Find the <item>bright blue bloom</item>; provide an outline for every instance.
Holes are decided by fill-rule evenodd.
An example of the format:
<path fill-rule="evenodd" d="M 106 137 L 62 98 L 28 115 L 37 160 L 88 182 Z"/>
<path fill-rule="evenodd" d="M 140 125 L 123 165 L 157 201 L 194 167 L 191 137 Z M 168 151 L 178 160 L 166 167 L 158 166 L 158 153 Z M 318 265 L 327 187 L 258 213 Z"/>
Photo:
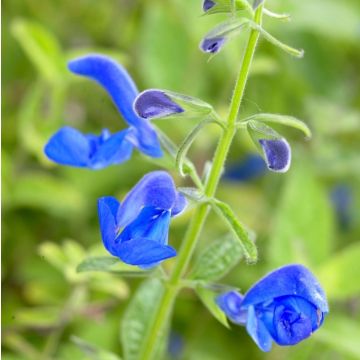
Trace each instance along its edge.
<path fill-rule="evenodd" d="M 130 130 L 124 130 L 111 135 L 107 128 L 103 130 L 100 136 L 89 134 L 84 135 L 76 129 L 69 127 L 62 127 L 50 140 L 44 149 L 46 156 L 60 164 L 79 167 L 86 167 L 92 169 L 100 169 L 113 164 L 118 164 L 127 160 L 131 157 L 133 146 L 128 140 Z"/>
<path fill-rule="evenodd" d="M 176 255 L 176 251 L 168 245 L 168 234 L 170 218 L 180 213 L 186 207 L 186 199 L 176 190 L 175 185 L 170 175 L 163 171 L 154 171 L 144 176 L 128 194 L 122 203 L 112 197 L 103 197 L 98 200 L 98 210 L 102 239 L 105 247 L 112 255 L 120 258 L 123 262 L 143 268 L 149 268 L 155 266 L 161 261 Z"/>
<path fill-rule="evenodd" d="M 62 128 L 51 137 L 45 148 L 46 155 L 52 160 L 61 164 L 97 169 L 112 164 L 123 162 L 131 156 L 131 150 L 133 146 L 137 147 L 140 151 L 151 157 L 162 157 L 162 152 L 156 132 L 148 120 L 139 117 L 133 110 L 133 102 L 139 93 L 132 79 L 123 67 L 111 59 L 101 55 L 88 55 L 69 62 L 68 66 L 70 71 L 95 81 L 105 89 L 112 99 L 115 105 L 130 128 L 112 135 L 105 131 L 101 136 L 89 135 L 83 135 L 76 130 L 69 127 Z M 111 149 L 107 148 L 98 156 L 102 159 L 96 159 L 98 153 L 106 143 Z M 104 157 L 104 155 L 109 155 L 111 159 Z M 112 156 L 112 152 L 116 152 L 116 156 Z"/>
<path fill-rule="evenodd" d="M 325 294 L 319 283 L 312 273 L 305 266 L 295 264 L 282 267 L 270 273 L 255 284 L 244 296 L 234 291 L 224 293 L 217 298 L 217 304 L 234 323 L 246 326 L 247 331 L 262 351 L 270 351 L 273 341 L 282 346 L 294 345 L 308 337 L 322 325 L 325 316 L 329 311 Z"/>
<path fill-rule="evenodd" d="M 134 103 L 134 110 L 141 118 L 146 119 L 151 119 L 165 117 L 167 116 L 184 112 L 184 109 L 177 104 L 173 101 L 163 91 L 154 89 L 150 89 L 141 93 L 136 99 Z"/>
<path fill-rule="evenodd" d="M 247 182 L 255 179 L 260 177 L 265 174 L 267 168 L 264 159 L 260 155 L 256 154 L 248 154 L 242 161 L 231 164 L 227 167 L 226 166 L 225 172 L 223 176 L 224 179 L 232 181 Z"/>
<path fill-rule="evenodd" d="M 286 139 L 282 138 L 273 140 L 269 139 L 260 139 L 259 142 L 263 150 L 265 158 L 266 163 L 269 170 L 276 172 L 285 172 L 289 169 L 291 162 L 291 150 L 290 146 L 286 140 Z"/>

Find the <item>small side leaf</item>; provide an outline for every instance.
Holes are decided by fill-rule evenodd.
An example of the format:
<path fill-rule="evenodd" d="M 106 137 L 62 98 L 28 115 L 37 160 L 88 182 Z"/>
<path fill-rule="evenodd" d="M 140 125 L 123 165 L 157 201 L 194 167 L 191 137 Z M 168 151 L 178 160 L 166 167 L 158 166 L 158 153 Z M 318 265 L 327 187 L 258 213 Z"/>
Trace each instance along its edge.
<path fill-rule="evenodd" d="M 40 74 L 47 80 L 55 85 L 61 83 L 66 75 L 66 70 L 65 61 L 59 44 L 54 36 L 45 28 L 38 23 L 17 19 L 12 23 L 11 28 L 12 33 L 26 53 L 29 58 L 37 68 Z"/>
<path fill-rule="evenodd" d="M 253 263 L 257 261 L 257 249 L 255 243 L 251 239 L 248 232 L 236 217 L 229 205 L 218 200 L 213 200 L 212 203 L 214 209 L 218 213 L 223 217 L 230 228 L 236 236 L 242 248 L 243 253 L 246 259 L 249 263 Z"/>
<path fill-rule="evenodd" d="M 89 358 L 93 360 L 120 360 L 122 359 L 115 354 L 110 352 L 109 352 L 94 345 L 76 336 L 71 336 L 71 341 Z"/>
<path fill-rule="evenodd" d="M 196 280 L 215 281 L 226 275 L 241 259 L 243 255 L 242 247 L 239 242 L 238 239 L 231 235 L 227 235 L 214 241 L 200 254 L 191 274 L 189 278 Z"/>
<path fill-rule="evenodd" d="M 303 132 L 307 138 L 311 138 L 312 134 L 311 135 L 311 131 L 307 125 L 302 121 L 294 117 L 286 115 L 274 114 L 263 113 L 259 113 L 252 116 L 247 119 L 249 120 L 255 120 L 264 123 L 273 123 L 287 126 L 298 129 L 299 130 Z M 245 119 L 239 123 L 240 127 L 244 122 L 246 123 L 246 119 Z"/>
<path fill-rule="evenodd" d="M 225 314 L 217 305 L 215 299 L 218 294 L 209 289 L 205 288 L 201 286 L 197 286 L 195 290 L 196 293 L 199 297 L 202 302 L 213 316 L 223 325 L 229 329 L 229 325 Z"/>
<path fill-rule="evenodd" d="M 157 279 L 149 279 L 140 286 L 128 307 L 121 322 L 121 339 L 124 352 L 124 357 L 128 360 L 137 360 L 141 354 L 143 341 L 147 338 L 149 330 L 149 326 L 154 317 L 160 299 L 164 291 L 164 285 Z M 162 358 L 160 354 L 163 350 L 162 346 L 158 349 L 154 349 L 155 358 L 159 359 Z"/>
<path fill-rule="evenodd" d="M 114 265 L 119 262 L 119 259 L 109 256 L 104 256 L 100 257 L 91 257 L 86 259 L 77 266 L 77 272 L 82 273 L 80 272 L 97 271 L 110 271 L 113 266 Z"/>

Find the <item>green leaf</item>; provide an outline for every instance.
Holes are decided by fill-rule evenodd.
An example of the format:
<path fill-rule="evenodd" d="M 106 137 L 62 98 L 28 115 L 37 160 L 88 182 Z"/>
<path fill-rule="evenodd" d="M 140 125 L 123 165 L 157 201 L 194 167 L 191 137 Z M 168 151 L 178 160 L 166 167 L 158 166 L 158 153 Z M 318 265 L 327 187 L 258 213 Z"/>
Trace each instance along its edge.
<path fill-rule="evenodd" d="M 215 281 L 226 275 L 241 259 L 243 255 L 242 248 L 237 238 L 231 235 L 226 235 L 214 241 L 207 246 L 204 251 L 200 254 L 191 274 L 189 278 L 196 280 Z"/>
<path fill-rule="evenodd" d="M 225 219 L 227 224 L 230 228 L 237 238 L 242 249 L 243 254 L 248 262 L 252 263 L 257 261 L 257 249 L 255 244 L 250 237 L 248 232 L 245 228 L 239 221 L 236 217 L 229 205 L 218 200 L 213 200 L 212 203 L 214 209 L 218 213 Z"/>
<path fill-rule="evenodd" d="M 10 202 L 13 207 L 22 207 L 39 208 L 51 214 L 68 218 L 74 215 L 79 216 L 83 216 L 87 209 L 84 195 L 78 191 L 69 183 L 64 180 L 40 173 L 34 173 L 28 172 L 26 175 L 16 178 L 12 186 L 12 192 L 10 195 Z"/>
<path fill-rule="evenodd" d="M 327 345 L 331 348 L 336 350 L 345 356 L 347 355 L 355 358 L 356 359 L 360 359 L 360 330 L 358 322 L 338 315 L 329 315 L 325 320 L 323 325 L 314 335 L 314 339 Z"/>
<path fill-rule="evenodd" d="M 66 76 L 66 70 L 65 61 L 61 50 L 59 44 L 54 36 L 45 28 L 41 25 L 37 23 L 21 19 L 17 19 L 12 23 L 11 28 L 12 33 L 35 66 L 36 66 L 40 74 L 51 83 L 55 85 L 63 82 L 64 76 Z"/>
<path fill-rule="evenodd" d="M 147 338 L 150 324 L 156 314 L 156 309 L 164 291 L 164 285 L 157 279 L 152 278 L 148 280 L 141 285 L 132 299 L 123 317 L 121 324 L 121 339 L 124 352 L 124 356 L 126 360 L 138 360 L 141 352 L 143 341 Z M 158 359 L 162 358 L 160 354 L 163 350 L 162 346 L 157 349 L 153 349 L 155 355 L 154 358 Z M 165 343 L 165 337 L 163 339 Z"/>
<path fill-rule="evenodd" d="M 67 266 L 68 262 L 68 260 L 61 247 L 57 244 L 50 242 L 43 242 L 39 247 L 39 254 L 47 261 L 56 268 L 61 271 L 64 271 Z"/>
<path fill-rule="evenodd" d="M 303 132 L 304 133 L 306 137 L 311 138 L 311 131 L 307 125 L 302 121 L 294 117 L 286 115 L 274 114 L 260 113 L 252 116 L 248 118 L 248 120 L 255 120 L 261 122 L 269 123 L 273 123 L 287 126 L 295 128 Z M 246 123 L 247 119 L 246 118 L 238 123 L 241 127 L 244 121 Z"/>
<path fill-rule="evenodd" d="M 144 271 L 134 266 L 128 265 L 121 262 L 118 258 L 109 256 L 102 256 L 98 257 L 90 257 L 86 259 L 78 265 L 76 269 L 78 273 L 95 271 L 100 272 L 105 272 L 115 274 L 120 276 L 129 277 L 148 277 L 154 272 L 150 271 Z"/>
<path fill-rule="evenodd" d="M 77 266 L 77 272 L 100 271 L 111 271 L 111 269 L 115 264 L 119 262 L 119 259 L 115 257 L 107 256 L 102 256 L 100 257 L 91 257 L 86 259 Z"/>
<path fill-rule="evenodd" d="M 195 290 L 196 293 L 199 297 L 202 302 L 213 316 L 223 325 L 229 329 L 229 325 L 225 314 L 217 305 L 215 301 L 215 299 L 218 294 L 209 289 L 206 288 L 201 286 L 197 286 Z"/>
<path fill-rule="evenodd" d="M 80 338 L 76 336 L 71 336 L 71 341 L 86 355 L 91 359 L 94 360 L 121 360 L 121 358 L 115 354 L 100 348 L 99 347 Z"/>
<path fill-rule="evenodd" d="M 276 212 L 274 222 L 269 241 L 269 255 L 272 267 L 280 266 L 292 262 L 303 262 L 316 265 L 327 258 L 330 252 L 334 230 L 333 216 L 331 206 L 329 202 L 328 197 L 319 180 L 315 177 L 314 170 L 307 165 L 308 159 L 303 159 L 294 166 L 286 177 L 287 181 L 283 189 L 279 203 Z"/>
<path fill-rule="evenodd" d="M 360 283 L 358 280 L 360 277 L 360 267 L 359 263 L 360 255 L 360 243 L 355 243 L 348 246 L 342 251 L 337 253 L 318 267 L 317 274 L 322 285 L 326 291 L 327 296 L 332 299 L 342 300 L 350 297 L 360 295 Z"/>

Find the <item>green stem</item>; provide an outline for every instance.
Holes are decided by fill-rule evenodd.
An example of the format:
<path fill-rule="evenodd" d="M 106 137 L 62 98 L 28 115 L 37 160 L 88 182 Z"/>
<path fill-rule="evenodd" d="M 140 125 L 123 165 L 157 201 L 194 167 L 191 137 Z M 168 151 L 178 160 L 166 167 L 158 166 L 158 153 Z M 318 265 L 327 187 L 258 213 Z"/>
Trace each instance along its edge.
<path fill-rule="evenodd" d="M 150 327 L 141 349 L 139 359 L 144 360 L 153 360 L 158 341 L 162 338 L 166 323 L 169 318 L 178 292 L 180 288 L 181 279 L 186 271 L 207 216 L 210 204 L 204 203 L 199 205 L 195 211 L 178 255 L 177 261 L 168 281 L 166 287 L 164 294 L 158 306 L 156 315 L 153 322 Z M 243 96 L 251 64 L 259 36 L 259 32 L 253 28 L 250 33 L 245 52 L 231 102 L 226 128 L 221 137 L 215 152 L 213 163 L 208 179 L 205 185 L 204 192 L 207 197 L 213 197 L 216 191 L 227 155 L 236 131 L 236 121 Z M 255 12 L 254 22 L 260 26 L 262 17 L 262 5 Z"/>

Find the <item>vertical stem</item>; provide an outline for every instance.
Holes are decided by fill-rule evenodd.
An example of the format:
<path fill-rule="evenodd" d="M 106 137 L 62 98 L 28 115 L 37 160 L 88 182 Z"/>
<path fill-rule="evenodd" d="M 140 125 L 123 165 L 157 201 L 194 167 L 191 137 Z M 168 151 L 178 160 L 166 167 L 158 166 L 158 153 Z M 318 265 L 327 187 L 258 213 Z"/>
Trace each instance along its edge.
<path fill-rule="evenodd" d="M 144 360 L 153 360 L 156 347 L 159 340 L 162 336 L 166 323 L 170 316 L 176 296 L 179 290 L 179 282 L 186 271 L 207 216 L 208 212 L 208 204 L 201 204 L 195 211 L 178 255 L 177 261 L 168 281 L 164 294 L 158 306 L 156 315 L 153 322 L 150 327 L 141 349 L 139 359 Z M 222 170 L 234 136 L 236 132 L 235 124 L 243 96 L 251 64 L 259 36 L 259 32 L 253 28 L 250 33 L 244 56 L 241 65 L 240 70 L 234 90 L 229 110 L 226 129 L 222 134 L 216 149 L 210 174 L 204 188 L 205 196 L 210 197 L 214 196 L 220 179 Z M 260 5 L 255 13 L 254 21 L 261 26 L 262 12 L 262 5 Z"/>

